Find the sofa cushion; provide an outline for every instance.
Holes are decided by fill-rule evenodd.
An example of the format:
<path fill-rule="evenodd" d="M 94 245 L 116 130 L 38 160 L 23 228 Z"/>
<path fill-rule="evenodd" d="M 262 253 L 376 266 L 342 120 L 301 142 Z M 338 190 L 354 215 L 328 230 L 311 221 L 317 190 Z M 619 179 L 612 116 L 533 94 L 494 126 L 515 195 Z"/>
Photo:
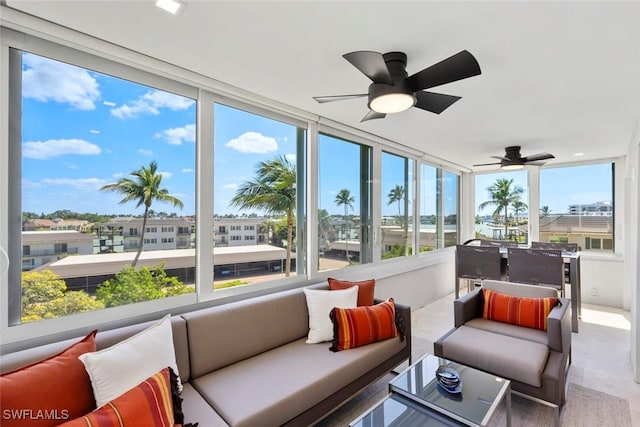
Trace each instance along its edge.
<path fill-rule="evenodd" d="M 483 312 L 483 318 L 541 330 L 547 330 L 547 317 L 552 309 L 558 302 L 557 297 L 537 298 L 529 298 L 509 295 L 486 289 L 482 289 L 484 299 Z"/>
<path fill-rule="evenodd" d="M 276 347 L 307 336 L 309 328 L 306 299 L 302 289 L 295 289 L 290 291 L 286 291 L 186 313 L 181 316 L 187 321 L 189 354 L 190 354 L 191 377 L 196 378 L 223 367 L 264 352 Z M 329 288 L 326 284 L 322 284 L 325 290 Z"/>
<path fill-rule="evenodd" d="M 390 339 L 350 350 L 334 353 L 329 351 L 327 344 L 309 345 L 305 343 L 306 337 L 210 373 L 192 380 L 192 384 L 225 420 L 230 425 L 237 427 L 272 426 L 281 425 L 308 409 L 368 372 L 375 366 L 387 360 L 407 345 L 398 338 Z"/>
<path fill-rule="evenodd" d="M 0 386 L 2 414 L 2 426 L 7 427 L 28 425 L 36 427 L 43 426 L 56 426 L 63 420 L 77 417 L 89 412 L 95 408 L 90 381 L 82 363 L 78 360 L 78 356 L 85 353 L 95 351 L 95 330 L 84 338 L 61 352 L 46 359 L 4 374 L 0 378 Z M 23 415 L 6 416 L 6 411 L 19 411 Z M 48 414 L 40 413 L 47 410 Z"/>
<path fill-rule="evenodd" d="M 116 427 L 131 425 L 136 425 L 152 427 L 166 427 L 174 425 L 174 416 L 171 392 L 169 368 L 164 368 L 115 399 L 107 403 L 94 411 L 76 419 L 63 423 L 60 427 L 81 427 L 94 426 L 107 427 L 111 426 Z"/>
<path fill-rule="evenodd" d="M 372 279 L 360 281 L 349 281 L 331 278 L 328 278 L 328 283 L 331 290 L 337 290 L 349 288 L 353 286 L 358 286 L 358 293 L 357 306 L 369 306 L 374 305 L 375 279 Z"/>
<path fill-rule="evenodd" d="M 333 337 L 333 326 L 330 317 L 330 313 L 334 307 L 345 308 L 351 308 L 357 306 L 358 291 L 357 287 L 344 288 L 346 289 L 332 291 L 328 290 L 303 289 L 306 298 L 309 315 L 309 330 L 307 342 L 309 344 L 331 341 Z"/>
<path fill-rule="evenodd" d="M 143 331 L 112 346 L 96 352 L 83 354 L 79 358 L 85 366 L 90 378 L 97 407 L 102 406 L 140 383 L 163 368 L 168 366 L 178 373 L 173 345 L 172 329 L 169 314 L 162 319 Z"/>
<path fill-rule="evenodd" d="M 340 308 L 336 307 L 332 309 L 330 315 L 333 326 L 333 340 L 330 349 L 332 352 L 350 349 L 398 336 L 398 331 L 395 324 L 395 308 L 393 298 L 386 301 L 373 306 L 362 306 L 354 308 Z"/>
<path fill-rule="evenodd" d="M 192 385 L 191 383 L 183 383 L 183 389 L 181 393 L 182 403 L 182 409 L 184 416 L 185 425 L 198 423 L 199 427 L 228 427 L 228 425 L 220 415 L 215 411 Z"/>
<path fill-rule="evenodd" d="M 466 326 L 460 326 L 442 342 L 442 357 L 509 379 L 515 380 L 539 388 L 542 384 L 541 379 L 549 354 L 548 346 L 542 344 L 486 331 Z"/>

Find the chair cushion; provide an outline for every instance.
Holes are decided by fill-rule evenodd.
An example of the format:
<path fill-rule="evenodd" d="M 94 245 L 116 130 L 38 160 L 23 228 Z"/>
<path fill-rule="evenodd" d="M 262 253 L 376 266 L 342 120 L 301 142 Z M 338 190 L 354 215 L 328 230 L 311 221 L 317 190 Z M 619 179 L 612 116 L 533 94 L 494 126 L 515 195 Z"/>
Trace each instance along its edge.
<path fill-rule="evenodd" d="M 483 314 L 483 318 L 541 330 L 547 330 L 547 317 L 552 309 L 558 302 L 558 297 L 536 298 L 528 298 L 504 294 L 483 288 L 482 290 L 484 299 Z"/>
<path fill-rule="evenodd" d="M 509 379 L 515 380 L 536 387 L 540 387 L 542 383 L 542 376 L 549 354 L 548 346 L 533 342 L 490 332 L 466 326 L 461 326 L 448 336 L 442 343 L 443 357 Z"/>

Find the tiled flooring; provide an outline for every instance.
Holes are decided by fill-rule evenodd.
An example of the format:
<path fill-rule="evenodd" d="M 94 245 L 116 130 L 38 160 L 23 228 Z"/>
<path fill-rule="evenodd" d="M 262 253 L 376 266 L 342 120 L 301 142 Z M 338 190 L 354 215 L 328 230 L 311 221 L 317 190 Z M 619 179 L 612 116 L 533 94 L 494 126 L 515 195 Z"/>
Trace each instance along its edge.
<path fill-rule="evenodd" d="M 570 374 L 570 382 L 627 399 L 630 406 L 633 425 L 640 427 L 640 384 L 634 382 L 630 360 L 630 312 L 607 307 L 583 304 L 582 315 L 579 326 L 579 333 L 572 333 L 572 366 Z M 412 335 L 432 342 L 453 326 L 453 293 L 424 307 L 412 312 Z"/>

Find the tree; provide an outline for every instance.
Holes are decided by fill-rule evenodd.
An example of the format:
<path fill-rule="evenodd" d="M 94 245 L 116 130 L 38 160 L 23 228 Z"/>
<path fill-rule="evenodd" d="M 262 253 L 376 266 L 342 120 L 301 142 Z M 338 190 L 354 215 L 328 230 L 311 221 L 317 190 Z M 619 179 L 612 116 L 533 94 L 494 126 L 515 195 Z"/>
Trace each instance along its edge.
<path fill-rule="evenodd" d="M 405 191 L 403 186 L 397 185 L 393 188 L 392 188 L 388 195 L 388 200 L 387 205 L 389 206 L 397 201 L 398 204 L 398 221 L 401 222 L 401 203 L 405 197 Z"/>
<path fill-rule="evenodd" d="M 145 230 L 150 208 L 154 201 L 169 203 L 176 207 L 183 208 L 183 204 L 179 199 L 174 196 L 169 194 L 168 190 L 160 187 L 162 180 L 162 174 L 157 172 L 157 163 L 152 160 L 148 167 L 142 167 L 138 170 L 129 173 L 135 179 L 127 178 L 122 178 L 118 182 L 101 187 L 101 191 L 109 191 L 119 193 L 124 195 L 123 199 L 119 202 L 122 204 L 132 201 L 137 201 L 136 208 L 144 204 L 143 222 L 138 245 L 138 249 L 131 266 L 135 267 L 141 254 L 143 247 Z"/>
<path fill-rule="evenodd" d="M 318 209 L 318 224 L 319 246 L 324 247 L 326 242 L 332 240 L 334 236 L 334 230 L 330 215 L 326 209 Z"/>
<path fill-rule="evenodd" d="M 513 183 L 513 179 L 499 178 L 496 182 L 487 188 L 488 193 L 489 191 L 490 200 L 484 202 L 479 205 L 479 210 L 483 210 L 486 206 L 496 206 L 492 216 L 498 218 L 503 211 L 504 213 L 505 238 L 508 232 L 508 209 L 509 205 L 516 201 L 520 201 L 520 196 L 523 194 L 524 190 L 519 186 L 512 187 Z"/>
<path fill-rule="evenodd" d="M 550 207 L 546 205 L 540 208 L 540 213 L 542 217 L 546 217 L 550 215 L 551 211 Z"/>
<path fill-rule="evenodd" d="M 337 206 L 344 206 L 345 213 L 343 218 L 345 230 L 345 252 L 347 261 L 349 261 L 348 242 L 349 232 L 347 220 L 348 210 L 350 207 L 353 211 L 353 205 L 355 198 L 350 195 L 350 191 L 347 189 L 343 189 L 338 192 L 334 201 Z"/>
<path fill-rule="evenodd" d="M 127 266 L 117 273 L 113 279 L 106 281 L 99 285 L 96 291 L 97 299 L 103 302 L 106 307 L 112 307 L 178 295 L 193 292 L 193 290 L 174 277 L 168 277 L 164 269 L 164 264 L 162 263 L 153 267 L 144 267 L 137 269 L 131 266 Z"/>
<path fill-rule="evenodd" d="M 40 272 L 32 271 L 22 273 L 22 296 L 21 300 L 22 310 L 22 322 L 29 322 L 83 312 L 96 310 L 104 308 L 104 304 L 95 300 L 83 291 L 68 291 L 65 282 L 49 270 Z"/>
<path fill-rule="evenodd" d="M 516 200 L 512 203 L 513 207 L 513 215 L 515 218 L 516 224 L 518 223 L 518 219 L 519 213 L 523 213 L 527 211 L 528 207 L 526 203 L 525 203 L 520 200 Z"/>
<path fill-rule="evenodd" d="M 287 223 L 287 237 L 285 275 L 290 277 L 291 267 L 291 248 L 293 240 L 293 231 L 296 203 L 296 167 L 286 157 L 281 155 L 269 160 L 260 162 L 256 169 L 254 178 L 242 184 L 237 190 L 235 196 L 231 199 L 230 206 L 245 209 L 263 209 L 267 215 L 285 215 Z"/>

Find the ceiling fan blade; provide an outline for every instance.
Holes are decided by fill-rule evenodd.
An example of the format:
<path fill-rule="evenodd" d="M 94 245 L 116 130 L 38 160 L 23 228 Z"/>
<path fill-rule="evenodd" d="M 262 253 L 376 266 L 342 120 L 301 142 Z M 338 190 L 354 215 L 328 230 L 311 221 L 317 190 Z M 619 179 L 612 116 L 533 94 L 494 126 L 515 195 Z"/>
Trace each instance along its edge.
<path fill-rule="evenodd" d="M 531 162 L 543 160 L 552 159 L 556 157 L 549 153 L 540 153 L 538 154 L 537 154 L 525 157 L 522 160 L 525 162 Z"/>
<path fill-rule="evenodd" d="M 431 92 L 419 91 L 415 93 L 417 101 L 414 106 L 418 108 L 438 114 L 439 114 L 461 98 L 461 97 L 437 93 Z"/>
<path fill-rule="evenodd" d="M 491 163 L 475 164 L 473 165 L 474 167 L 479 166 L 486 166 L 495 165 L 499 165 L 502 163 L 498 162 L 496 163 Z"/>
<path fill-rule="evenodd" d="M 430 88 L 481 74 L 481 71 L 478 63 L 474 56 L 466 50 L 460 52 L 442 61 L 420 71 L 409 77 L 407 81 L 412 90 L 416 91 Z"/>
<path fill-rule="evenodd" d="M 330 96 L 326 96 L 312 97 L 319 103 L 323 103 L 337 101 L 353 99 L 368 96 L 368 94 L 353 94 L 351 95 L 342 95 Z"/>
<path fill-rule="evenodd" d="M 510 161 L 512 160 L 502 156 L 489 156 L 492 158 L 498 159 L 501 160 Z"/>
<path fill-rule="evenodd" d="M 391 85 L 393 84 L 393 80 L 381 53 L 370 51 L 355 51 L 343 55 L 343 57 L 375 83 L 385 83 Z"/>
<path fill-rule="evenodd" d="M 363 118 L 361 121 L 362 122 L 370 120 L 383 118 L 387 115 L 383 113 L 379 113 L 372 110 L 370 110 Z"/>

